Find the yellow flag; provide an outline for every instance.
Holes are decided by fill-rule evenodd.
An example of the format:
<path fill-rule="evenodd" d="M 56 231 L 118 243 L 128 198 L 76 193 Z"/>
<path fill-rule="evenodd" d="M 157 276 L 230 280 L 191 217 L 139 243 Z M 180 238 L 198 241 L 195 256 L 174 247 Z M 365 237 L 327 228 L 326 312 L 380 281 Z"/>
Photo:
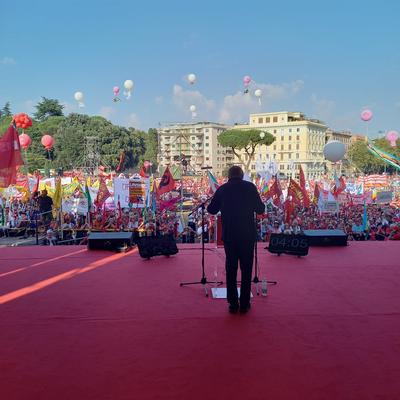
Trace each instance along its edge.
<path fill-rule="evenodd" d="M 62 198 L 62 191 L 61 178 L 58 178 L 56 182 L 56 187 L 55 192 L 53 198 L 53 208 L 57 210 L 58 210 L 61 208 Z"/>

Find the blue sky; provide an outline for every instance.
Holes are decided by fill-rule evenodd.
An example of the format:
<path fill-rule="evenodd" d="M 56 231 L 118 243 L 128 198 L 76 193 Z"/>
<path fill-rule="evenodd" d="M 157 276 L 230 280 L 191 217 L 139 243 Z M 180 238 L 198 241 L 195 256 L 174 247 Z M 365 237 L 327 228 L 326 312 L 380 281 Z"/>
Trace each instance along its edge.
<path fill-rule="evenodd" d="M 371 136 L 392 129 L 400 130 L 400 2 L 394 0 L 382 1 L 284 1 L 280 2 L 252 1 L 243 2 L 202 0 L 197 2 L 169 1 L 77 1 L 59 2 L 38 0 L 11 2 L 1 5 L 0 40 L 0 106 L 10 100 L 14 112 L 32 112 L 34 104 L 43 96 L 58 99 L 66 105 L 67 112 L 82 112 L 104 116 L 116 123 L 145 129 L 167 123 L 191 120 L 190 105 L 197 105 L 197 119 L 229 123 L 247 121 L 249 112 L 289 110 L 305 112 L 308 116 L 324 120 L 334 129 L 349 129 L 357 133 L 366 133 L 366 125 L 358 117 L 363 108 L 370 107 L 375 115 L 368 128 Z M 116 85 L 121 87 L 127 78 L 135 82 L 132 99 L 114 103 L 112 89 Z M 78 89 L 85 94 L 85 108 L 79 110 L 73 96 Z M 249 74 L 253 80 L 248 96 L 243 95 L 242 77 Z M 189 85 L 184 78 L 189 73 L 195 73 L 198 79 L 195 85 Z M 263 90 L 262 105 L 258 104 L 253 94 L 258 87 Z"/>

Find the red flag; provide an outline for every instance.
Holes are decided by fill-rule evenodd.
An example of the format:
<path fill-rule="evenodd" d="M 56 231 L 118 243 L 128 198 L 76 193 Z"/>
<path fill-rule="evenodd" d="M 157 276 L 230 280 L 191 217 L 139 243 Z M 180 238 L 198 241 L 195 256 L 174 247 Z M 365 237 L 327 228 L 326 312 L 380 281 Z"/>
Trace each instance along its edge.
<path fill-rule="evenodd" d="M 295 207 L 294 206 L 293 202 L 287 198 L 284 203 L 285 221 L 285 223 L 291 223 L 291 216 L 293 215 Z"/>
<path fill-rule="evenodd" d="M 119 172 L 120 171 L 125 160 L 125 152 L 121 152 L 120 157 L 119 163 L 117 167 L 116 168 L 116 172 Z"/>
<path fill-rule="evenodd" d="M 279 180 L 280 179 L 276 176 L 274 181 L 270 189 L 266 194 L 266 199 L 267 199 L 271 198 L 273 202 L 274 205 L 278 207 L 282 205 L 281 200 L 282 193 L 282 189 Z"/>
<path fill-rule="evenodd" d="M 346 189 L 346 183 L 343 177 L 344 176 L 341 176 L 338 181 L 339 182 L 335 182 L 334 191 L 333 189 L 333 194 L 335 198 Z"/>
<path fill-rule="evenodd" d="M 304 207 L 307 207 L 307 209 L 310 205 L 310 200 L 306 187 L 306 182 L 304 172 L 301 165 L 300 166 L 300 171 L 299 175 L 300 181 L 300 186 L 303 193 L 303 199 Z"/>
<path fill-rule="evenodd" d="M 175 181 L 172 176 L 171 172 L 170 172 L 168 167 L 167 167 L 164 172 L 161 178 L 158 189 L 158 195 L 161 195 L 170 191 L 174 189 L 175 187 Z"/>
<path fill-rule="evenodd" d="M 149 178 L 151 174 L 151 168 L 152 164 L 147 160 L 145 160 L 142 167 L 141 168 L 138 174 L 144 178 Z"/>
<path fill-rule="evenodd" d="M 292 200 L 293 203 L 297 205 L 303 205 L 304 201 L 304 196 L 303 191 L 297 182 L 290 178 L 290 182 L 288 188 L 288 196 L 291 196 Z"/>
<path fill-rule="evenodd" d="M 10 125 L 10 126 L 5 133 L 0 139 L 0 187 L 7 187 L 12 184 L 16 184 L 17 173 L 18 167 L 24 164 L 21 154 L 19 140 L 17 131 L 14 125 Z"/>
<path fill-rule="evenodd" d="M 95 202 L 95 204 L 97 207 L 101 207 L 105 202 L 111 195 L 106 184 L 104 179 L 100 177 L 100 181 L 99 188 Z"/>
<path fill-rule="evenodd" d="M 306 188 L 306 184 L 304 172 L 301 165 L 300 166 L 299 178 L 300 180 L 300 186 L 304 191 Z"/>
<path fill-rule="evenodd" d="M 38 171 L 36 175 L 37 179 L 35 185 L 33 189 L 32 193 L 37 193 L 39 190 L 40 178 L 40 174 Z"/>

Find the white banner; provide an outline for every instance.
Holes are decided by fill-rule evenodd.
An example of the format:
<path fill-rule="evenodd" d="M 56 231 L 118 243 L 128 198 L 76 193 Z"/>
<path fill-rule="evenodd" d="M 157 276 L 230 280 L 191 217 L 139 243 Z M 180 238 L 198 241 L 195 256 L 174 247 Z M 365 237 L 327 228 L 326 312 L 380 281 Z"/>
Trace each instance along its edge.
<path fill-rule="evenodd" d="M 124 178 L 114 178 L 113 184 L 114 192 L 114 203 L 117 208 L 119 200 L 121 208 L 143 208 L 145 205 L 145 184 L 143 180 L 139 177 L 135 177 L 130 179 Z M 130 201 L 132 198 L 132 202 Z"/>
<path fill-rule="evenodd" d="M 88 212 L 88 202 L 86 197 L 79 197 L 77 198 L 71 197 L 67 199 L 63 199 L 62 204 L 62 212 L 65 212 L 70 213 L 68 212 L 76 213 L 80 215 L 86 215 Z"/>
<path fill-rule="evenodd" d="M 338 203 L 339 202 L 326 200 L 327 201 L 323 201 L 321 206 L 322 206 L 320 210 L 322 212 L 330 213 L 334 213 L 338 212 L 339 208 Z"/>

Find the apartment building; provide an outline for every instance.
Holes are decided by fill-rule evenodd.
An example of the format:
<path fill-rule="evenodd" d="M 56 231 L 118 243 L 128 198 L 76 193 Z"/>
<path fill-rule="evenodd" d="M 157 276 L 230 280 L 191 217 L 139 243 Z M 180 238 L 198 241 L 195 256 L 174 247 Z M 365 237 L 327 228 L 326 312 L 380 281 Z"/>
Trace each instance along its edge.
<path fill-rule="evenodd" d="M 259 159 L 263 162 L 274 161 L 278 166 L 280 173 L 288 177 L 297 176 L 300 164 L 303 169 L 307 179 L 314 178 L 318 178 L 324 174 L 325 170 L 325 160 L 323 154 L 323 148 L 326 142 L 326 132 L 328 128 L 324 123 L 316 119 L 307 118 L 302 112 L 277 112 L 250 114 L 249 123 L 244 125 L 234 125 L 238 129 L 259 129 L 270 133 L 276 137 L 275 142 L 269 146 L 261 145 L 254 158 Z M 255 160 L 251 165 L 251 173 L 255 172 L 256 165 Z"/>
<path fill-rule="evenodd" d="M 217 139 L 218 135 L 230 127 L 226 125 L 212 122 L 196 122 L 192 123 L 179 123 L 168 125 L 158 129 L 159 139 L 159 150 L 158 161 L 161 168 L 168 166 L 173 167 L 180 166 L 185 174 L 191 175 L 192 174 L 198 175 L 206 168 L 210 168 L 214 175 L 220 176 L 227 167 L 233 163 L 234 159 L 232 151 L 223 147 L 218 143 Z"/>

